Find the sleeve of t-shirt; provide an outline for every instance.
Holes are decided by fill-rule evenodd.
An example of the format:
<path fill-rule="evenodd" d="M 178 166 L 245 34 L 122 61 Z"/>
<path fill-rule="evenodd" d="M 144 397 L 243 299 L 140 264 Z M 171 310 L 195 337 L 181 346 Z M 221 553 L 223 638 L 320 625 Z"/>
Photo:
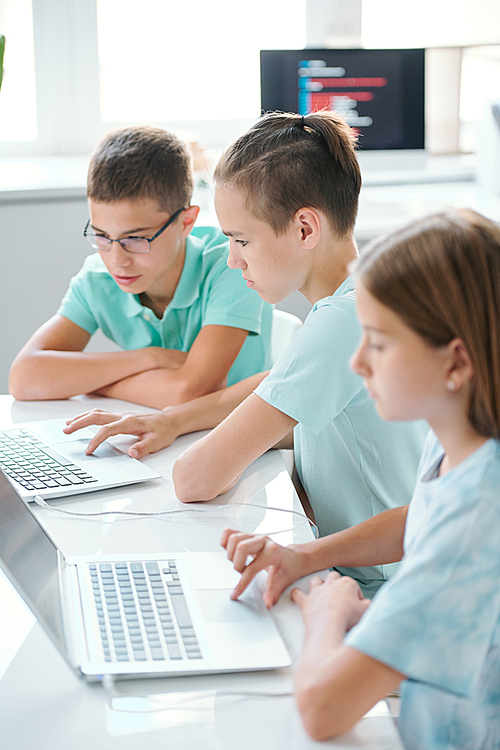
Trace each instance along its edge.
<path fill-rule="evenodd" d="M 350 369 L 349 362 L 360 339 L 361 329 L 354 308 L 343 301 L 333 300 L 328 304 L 320 306 L 309 314 L 304 324 L 295 334 L 292 342 L 272 369 L 270 373 L 255 390 L 256 394 L 268 403 L 318 434 L 359 395 L 364 399 L 368 396 L 362 386 L 362 379 Z"/>
<path fill-rule="evenodd" d="M 459 502 L 458 489 L 443 496 L 435 515 L 408 557 L 404 559 L 397 574 L 384 585 L 361 620 L 345 638 L 346 644 L 386 664 L 410 678 L 452 693 L 470 697 L 478 681 L 500 617 L 500 507 L 498 501 L 498 472 L 495 478 L 485 475 L 477 492 L 471 481 L 461 490 L 468 495 L 467 502 Z"/>
<path fill-rule="evenodd" d="M 92 336 L 99 326 L 92 312 L 92 295 L 91 286 L 89 282 L 89 264 L 92 258 L 88 258 L 79 273 L 71 279 L 68 290 L 62 300 L 57 312 L 86 331 Z"/>
<path fill-rule="evenodd" d="M 264 307 L 267 305 L 254 290 L 248 288 L 242 277 L 241 272 L 228 267 L 224 259 L 221 259 L 211 272 L 206 303 L 203 317 L 202 326 L 209 325 L 217 325 L 243 329 L 254 335 L 261 333 L 261 324 Z"/>

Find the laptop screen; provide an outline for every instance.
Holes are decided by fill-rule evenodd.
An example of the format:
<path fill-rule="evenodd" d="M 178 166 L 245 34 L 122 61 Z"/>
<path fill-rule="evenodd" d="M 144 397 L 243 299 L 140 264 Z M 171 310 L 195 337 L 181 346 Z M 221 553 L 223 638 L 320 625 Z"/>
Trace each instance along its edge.
<path fill-rule="evenodd" d="M 8 577 L 21 594 L 34 614 L 51 634 L 63 652 L 66 650 L 62 620 L 60 589 L 58 581 L 58 560 L 56 547 L 2 472 L 0 470 L 0 562 Z"/>

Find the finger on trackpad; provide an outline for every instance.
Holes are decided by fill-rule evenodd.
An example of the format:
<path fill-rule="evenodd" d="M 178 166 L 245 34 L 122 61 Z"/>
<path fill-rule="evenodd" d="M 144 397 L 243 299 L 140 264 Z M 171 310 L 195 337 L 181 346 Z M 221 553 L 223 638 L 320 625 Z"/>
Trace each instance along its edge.
<path fill-rule="evenodd" d="M 103 443 L 90 455 L 84 454 L 89 441 L 85 438 L 62 443 L 57 445 L 67 458 L 68 457 L 80 462 L 86 458 L 90 460 L 97 458 L 116 458 L 117 455 L 123 455 L 123 453 L 108 443 Z"/>
<path fill-rule="evenodd" d="M 260 617 L 259 608 L 258 604 L 253 596 L 249 597 L 244 601 L 234 601 L 229 598 L 233 589 L 197 589 L 196 593 L 205 622 L 251 622 Z"/>

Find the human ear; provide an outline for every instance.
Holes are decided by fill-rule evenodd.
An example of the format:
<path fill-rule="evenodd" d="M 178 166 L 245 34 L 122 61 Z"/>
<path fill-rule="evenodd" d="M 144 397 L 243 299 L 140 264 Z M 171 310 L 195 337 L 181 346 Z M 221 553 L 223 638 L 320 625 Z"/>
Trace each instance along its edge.
<path fill-rule="evenodd" d="M 317 210 L 310 208 L 301 208 L 296 213 L 294 217 L 294 222 L 299 230 L 301 241 L 307 249 L 315 247 L 321 236 L 321 220 Z"/>
<path fill-rule="evenodd" d="M 446 374 L 446 388 L 450 391 L 457 392 L 467 386 L 473 375 L 473 368 L 471 360 L 467 350 L 462 340 L 456 337 L 447 345 L 450 361 Z"/>
<path fill-rule="evenodd" d="M 198 216 L 200 211 L 200 206 L 192 205 L 187 208 L 181 215 L 182 222 L 181 237 L 185 237 L 189 235 Z"/>

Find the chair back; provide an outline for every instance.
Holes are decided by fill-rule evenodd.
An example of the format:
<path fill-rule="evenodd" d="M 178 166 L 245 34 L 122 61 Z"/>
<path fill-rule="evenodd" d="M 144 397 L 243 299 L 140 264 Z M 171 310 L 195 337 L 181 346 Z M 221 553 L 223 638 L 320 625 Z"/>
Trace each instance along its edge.
<path fill-rule="evenodd" d="M 273 319 L 271 341 L 271 356 L 273 365 L 277 362 L 291 342 L 294 334 L 303 324 L 300 318 L 290 313 L 276 309 L 273 310 Z"/>

